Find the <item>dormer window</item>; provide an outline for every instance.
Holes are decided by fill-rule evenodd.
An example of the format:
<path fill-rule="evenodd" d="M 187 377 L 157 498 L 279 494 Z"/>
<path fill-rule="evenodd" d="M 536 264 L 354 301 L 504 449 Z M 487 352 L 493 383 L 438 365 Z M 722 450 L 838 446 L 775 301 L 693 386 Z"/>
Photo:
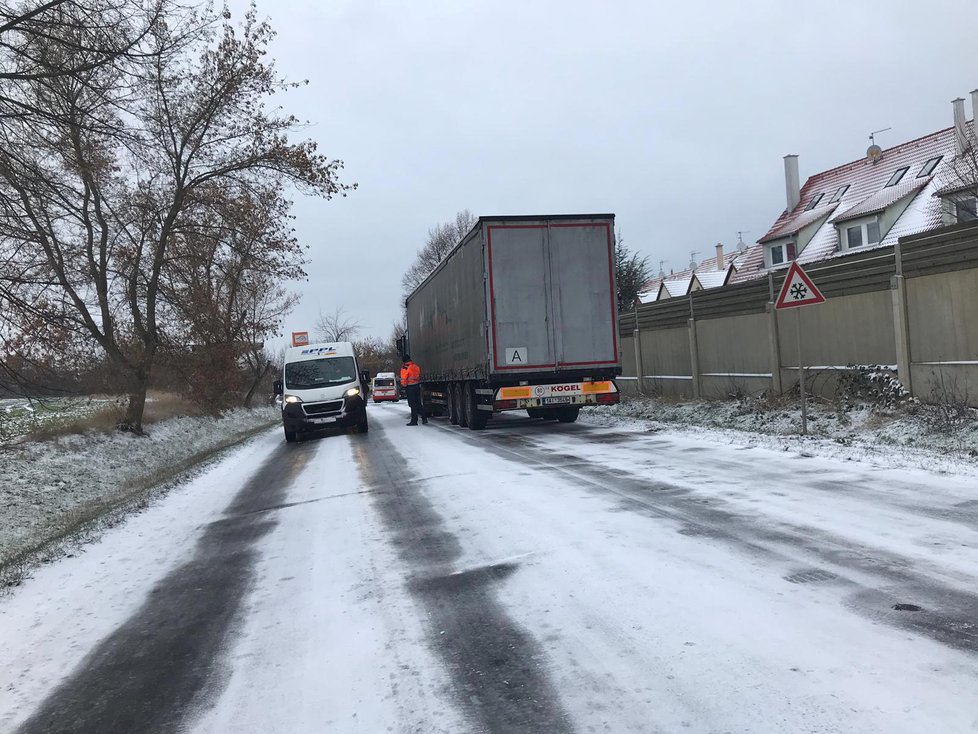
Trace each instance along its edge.
<path fill-rule="evenodd" d="M 813 197 L 813 198 L 809 204 L 806 208 L 806 211 L 814 209 L 817 206 L 824 196 L 824 193 L 820 193 Z"/>
<path fill-rule="evenodd" d="M 767 267 L 773 267 L 796 259 L 796 246 L 794 242 L 789 242 L 771 245 L 767 250 Z"/>
<path fill-rule="evenodd" d="M 879 244 L 880 239 L 880 229 L 877 217 L 873 217 L 865 220 L 849 222 L 840 227 L 840 250 L 846 251 Z"/>
<path fill-rule="evenodd" d="M 849 185 L 845 185 L 839 187 L 832 196 L 828 203 L 835 203 L 841 200 L 842 196 L 845 194 L 849 187 Z"/>
<path fill-rule="evenodd" d="M 954 203 L 956 220 L 958 222 L 978 221 L 978 197 L 974 196 L 961 196 Z"/>
<path fill-rule="evenodd" d="M 906 166 L 897 169 L 892 175 L 883 188 L 890 187 L 897 185 L 902 179 L 909 169 L 910 167 Z"/>
<path fill-rule="evenodd" d="M 929 176 L 935 169 L 942 159 L 942 156 L 937 156 L 932 158 L 931 158 L 925 162 L 917 176 L 917 178 Z"/>

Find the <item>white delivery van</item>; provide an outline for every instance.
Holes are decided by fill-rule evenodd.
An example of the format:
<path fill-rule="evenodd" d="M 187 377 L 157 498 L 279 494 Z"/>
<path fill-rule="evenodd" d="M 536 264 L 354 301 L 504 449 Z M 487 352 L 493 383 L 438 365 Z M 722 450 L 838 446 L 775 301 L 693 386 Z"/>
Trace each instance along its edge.
<path fill-rule="evenodd" d="M 397 402 L 399 399 L 399 393 L 397 381 L 394 372 L 379 372 L 374 378 L 371 392 L 372 398 L 375 403 L 383 401 L 392 401 Z"/>
<path fill-rule="evenodd" d="M 275 384 L 276 393 L 282 395 L 282 416 L 286 442 L 295 442 L 301 433 L 335 427 L 354 427 L 361 433 L 366 433 L 368 429 L 366 410 L 366 389 L 370 376 L 360 372 L 353 347 L 349 342 L 335 342 L 293 347 L 286 350 L 282 380 Z"/>

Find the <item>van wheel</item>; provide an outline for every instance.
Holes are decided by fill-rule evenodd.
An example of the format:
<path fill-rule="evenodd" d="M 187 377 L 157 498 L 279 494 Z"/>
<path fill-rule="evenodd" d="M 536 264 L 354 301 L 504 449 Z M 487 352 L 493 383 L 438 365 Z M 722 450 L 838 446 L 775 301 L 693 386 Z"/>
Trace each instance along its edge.
<path fill-rule="evenodd" d="M 368 433 L 368 428 L 369 428 L 367 419 L 365 418 L 362 422 L 357 424 L 357 433 L 364 434 Z"/>
<path fill-rule="evenodd" d="M 287 429 L 284 430 L 285 435 L 285 439 L 287 443 L 295 443 L 297 440 L 297 433 L 294 431 L 290 431 Z"/>

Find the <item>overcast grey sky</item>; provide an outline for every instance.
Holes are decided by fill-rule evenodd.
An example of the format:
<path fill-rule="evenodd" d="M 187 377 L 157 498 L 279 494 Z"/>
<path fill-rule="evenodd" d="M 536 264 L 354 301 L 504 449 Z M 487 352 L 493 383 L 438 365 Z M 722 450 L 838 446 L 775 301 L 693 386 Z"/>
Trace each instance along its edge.
<path fill-rule="evenodd" d="M 286 331 L 313 329 L 317 311 L 344 307 L 370 335 L 386 336 L 399 313 L 400 279 L 431 226 L 468 207 L 475 215 L 613 212 L 628 247 L 669 268 L 685 268 L 694 249 L 707 258 L 718 241 L 733 247 L 738 229 L 753 243 L 785 208 L 782 155 L 799 153 L 802 178 L 864 155 L 871 130 L 893 127 L 876 138 L 884 148 L 951 125 L 951 100 L 978 87 L 978 0 L 850 0 L 846 2 L 773 0 L 660 2 L 508 1 L 257 0 L 260 15 L 270 17 L 278 36 L 271 51 L 284 75 L 311 84 L 284 97 L 285 108 L 313 124 L 308 132 L 328 155 L 346 161 L 345 179 L 360 185 L 346 200 L 298 200 L 296 229 L 310 248 L 309 281 L 299 285 L 303 301 L 285 324 Z"/>

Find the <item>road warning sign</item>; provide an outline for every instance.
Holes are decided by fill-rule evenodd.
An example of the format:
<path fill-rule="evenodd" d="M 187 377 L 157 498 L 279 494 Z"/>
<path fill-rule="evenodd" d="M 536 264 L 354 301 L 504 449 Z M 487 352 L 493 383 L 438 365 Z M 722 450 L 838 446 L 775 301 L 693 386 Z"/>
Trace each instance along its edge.
<path fill-rule="evenodd" d="M 776 303 L 776 309 L 782 309 L 823 303 L 826 299 L 797 262 L 792 262 Z"/>

